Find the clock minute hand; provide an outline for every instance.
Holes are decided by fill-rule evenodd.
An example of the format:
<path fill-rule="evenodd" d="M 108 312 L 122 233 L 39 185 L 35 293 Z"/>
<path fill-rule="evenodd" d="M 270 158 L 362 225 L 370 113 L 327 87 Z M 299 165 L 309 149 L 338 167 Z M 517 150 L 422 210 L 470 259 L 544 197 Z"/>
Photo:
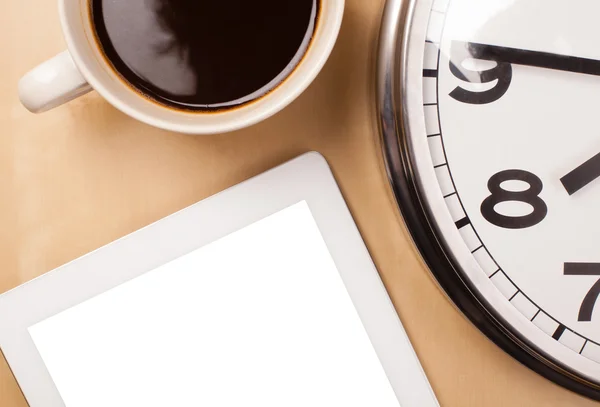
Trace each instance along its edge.
<path fill-rule="evenodd" d="M 572 195 L 599 177 L 600 177 L 600 153 L 599 153 L 560 179 L 561 182 L 569 194 Z"/>
<path fill-rule="evenodd" d="M 576 73 L 600 76 L 600 61 L 598 60 L 584 58 L 559 54 L 538 51 L 534 51 L 500 46 L 469 42 L 467 48 L 472 58 L 493 61 L 500 61 L 513 64 L 529 66 Z"/>
<path fill-rule="evenodd" d="M 600 61 L 591 59 L 545 52 L 528 50 L 470 42 L 465 44 L 468 51 L 472 58 L 542 68 L 591 75 L 600 76 Z M 600 176 L 600 153 L 593 157 L 560 179 L 562 184 L 571 196 Z"/>

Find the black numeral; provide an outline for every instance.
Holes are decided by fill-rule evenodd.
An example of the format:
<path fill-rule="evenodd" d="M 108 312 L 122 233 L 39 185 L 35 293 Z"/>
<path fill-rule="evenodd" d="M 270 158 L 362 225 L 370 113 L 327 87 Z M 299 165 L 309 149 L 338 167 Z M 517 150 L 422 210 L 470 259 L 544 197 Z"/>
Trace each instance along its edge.
<path fill-rule="evenodd" d="M 591 321 L 594 307 L 600 294 L 600 278 L 591 288 L 586 295 L 583 300 L 579 310 L 578 321 L 585 322 Z M 564 275 L 593 276 L 600 276 L 600 263 L 564 263 Z"/>
<path fill-rule="evenodd" d="M 471 83 L 490 83 L 497 80 L 493 88 L 485 91 L 477 92 L 467 90 L 459 86 L 454 89 L 450 94 L 451 97 L 460 102 L 471 104 L 486 104 L 494 102 L 501 98 L 507 91 L 510 86 L 512 78 L 512 67 L 510 63 L 503 61 L 497 53 L 489 52 L 493 47 L 480 44 L 468 43 L 458 41 L 454 41 L 451 48 L 450 69 L 454 76 L 463 81 Z M 464 68 L 463 63 L 469 59 L 477 59 L 497 62 L 496 66 L 490 69 L 481 71 L 475 71 Z"/>
<path fill-rule="evenodd" d="M 539 196 L 543 189 L 543 183 L 537 176 L 529 172 L 521 170 L 507 170 L 496 174 L 489 179 L 488 188 L 491 193 L 489 197 L 485 199 L 481 206 L 481 212 L 484 218 L 491 223 L 502 228 L 515 229 L 522 229 L 534 226 L 541 222 L 547 215 L 548 209 L 546 204 Z M 510 201 L 527 203 L 533 207 L 533 212 L 527 215 L 519 216 L 508 216 L 498 213 L 495 208 L 497 204 Z M 522 191 L 508 191 L 502 188 L 501 183 L 512 180 L 521 181 L 529 184 L 529 189 Z"/>

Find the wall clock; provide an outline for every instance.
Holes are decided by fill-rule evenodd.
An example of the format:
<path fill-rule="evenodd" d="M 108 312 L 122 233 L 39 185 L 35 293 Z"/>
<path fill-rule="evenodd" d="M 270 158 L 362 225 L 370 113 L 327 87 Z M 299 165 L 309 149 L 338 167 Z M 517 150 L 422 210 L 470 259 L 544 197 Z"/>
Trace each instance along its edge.
<path fill-rule="evenodd" d="M 381 33 L 378 72 L 378 104 L 383 145 L 389 178 L 402 213 L 415 242 L 436 279 L 462 312 L 486 335 L 520 362 L 567 388 L 600 400 L 600 174 L 600 51 L 598 44 L 600 4 L 597 0 L 411 0 L 388 0 Z"/>

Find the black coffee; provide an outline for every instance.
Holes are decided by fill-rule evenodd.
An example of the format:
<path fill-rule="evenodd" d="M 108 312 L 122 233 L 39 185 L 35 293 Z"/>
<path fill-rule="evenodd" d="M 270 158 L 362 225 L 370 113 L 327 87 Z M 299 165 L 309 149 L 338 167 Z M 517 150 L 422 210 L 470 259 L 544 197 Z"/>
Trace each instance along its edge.
<path fill-rule="evenodd" d="M 217 110 L 239 105 L 257 99 L 272 90 L 290 74 L 306 52 L 315 29 L 321 0 L 90 0 L 94 25 L 100 45 L 107 58 L 123 79 L 144 94 L 162 104 L 185 110 Z"/>

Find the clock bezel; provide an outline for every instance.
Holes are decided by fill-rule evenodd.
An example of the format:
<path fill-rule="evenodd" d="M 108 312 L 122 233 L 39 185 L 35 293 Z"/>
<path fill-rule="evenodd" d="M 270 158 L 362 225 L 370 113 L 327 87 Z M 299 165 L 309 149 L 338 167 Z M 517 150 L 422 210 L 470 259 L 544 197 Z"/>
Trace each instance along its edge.
<path fill-rule="evenodd" d="M 423 91 L 422 78 L 426 33 L 433 0 L 387 0 L 380 37 L 377 73 L 377 105 L 383 152 L 389 179 L 398 205 L 413 239 L 429 269 L 441 287 L 463 314 L 489 338 L 504 350 L 525 365 L 556 383 L 593 399 L 600 400 L 600 385 L 592 378 L 600 376 L 600 365 L 575 353 L 542 331 L 520 314 L 489 280 L 464 242 L 449 212 L 438 184 L 427 141 L 423 109 Z"/>

